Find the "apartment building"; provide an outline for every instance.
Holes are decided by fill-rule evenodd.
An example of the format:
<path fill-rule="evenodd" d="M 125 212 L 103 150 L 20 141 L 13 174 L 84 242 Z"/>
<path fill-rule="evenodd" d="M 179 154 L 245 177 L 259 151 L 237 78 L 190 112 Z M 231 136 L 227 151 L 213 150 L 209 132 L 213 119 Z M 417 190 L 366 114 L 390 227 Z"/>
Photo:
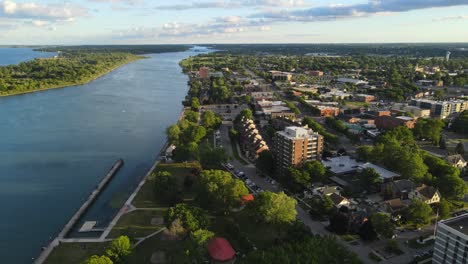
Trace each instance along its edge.
<path fill-rule="evenodd" d="M 275 156 L 278 170 L 281 174 L 285 173 L 289 167 L 303 164 L 305 162 L 315 160 L 320 160 L 323 150 L 323 142 L 324 144 L 323 136 L 312 130 L 295 126 L 285 127 L 285 130 L 276 132 L 273 151 Z"/>
<path fill-rule="evenodd" d="M 411 105 L 419 107 L 425 109 L 430 109 L 431 113 L 433 117 L 445 119 L 449 116 L 454 113 L 462 112 L 468 109 L 468 101 L 459 100 L 447 101 L 439 101 L 419 99 L 411 99 Z"/>
<path fill-rule="evenodd" d="M 463 264 L 467 263 L 468 257 L 468 214 L 464 214 L 456 217 L 438 222 L 433 254 L 432 263 L 439 264 L 446 263 Z"/>

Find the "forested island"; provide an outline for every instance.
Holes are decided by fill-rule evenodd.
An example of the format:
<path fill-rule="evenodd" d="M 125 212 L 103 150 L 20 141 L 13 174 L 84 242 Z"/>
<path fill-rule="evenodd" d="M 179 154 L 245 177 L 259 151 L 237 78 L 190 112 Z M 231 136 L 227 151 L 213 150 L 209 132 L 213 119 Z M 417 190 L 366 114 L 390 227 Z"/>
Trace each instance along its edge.
<path fill-rule="evenodd" d="M 97 78 L 123 65 L 145 57 L 135 55 L 131 53 L 117 52 L 90 52 L 75 51 L 71 52 L 60 52 L 59 55 L 52 58 L 43 58 L 21 63 L 17 65 L 13 65 L 0 67 L 0 96 L 6 96 L 62 87 L 84 84 Z"/>
<path fill-rule="evenodd" d="M 192 45 L 83 45 L 81 46 L 54 46 L 38 48 L 35 49 L 39 51 L 52 52 L 122 52 L 136 54 L 150 54 L 172 52 L 180 52 L 188 50 Z"/>

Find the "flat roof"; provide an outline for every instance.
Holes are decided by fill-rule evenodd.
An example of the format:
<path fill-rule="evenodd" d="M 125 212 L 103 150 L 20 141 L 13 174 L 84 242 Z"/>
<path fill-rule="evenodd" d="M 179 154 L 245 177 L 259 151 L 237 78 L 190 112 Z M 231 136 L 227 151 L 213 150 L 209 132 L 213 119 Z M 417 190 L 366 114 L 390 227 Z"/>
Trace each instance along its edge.
<path fill-rule="evenodd" d="M 332 172 L 336 174 L 341 174 L 356 171 L 360 165 L 364 164 L 353 159 L 349 156 L 340 156 L 338 157 L 334 157 L 327 160 L 322 160 L 322 164 L 328 169 Z"/>
<path fill-rule="evenodd" d="M 466 235 L 468 235 L 468 214 L 464 214 L 460 216 L 459 216 L 449 219 L 439 222 L 439 223 L 451 228 L 452 229 L 462 233 Z"/>
<path fill-rule="evenodd" d="M 362 168 L 372 168 L 384 179 L 390 179 L 395 177 L 399 177 L 400 175 L 396 173 L 390 171 L 386 169 L 376 165 L 368 162 L 359 166 Z"/>

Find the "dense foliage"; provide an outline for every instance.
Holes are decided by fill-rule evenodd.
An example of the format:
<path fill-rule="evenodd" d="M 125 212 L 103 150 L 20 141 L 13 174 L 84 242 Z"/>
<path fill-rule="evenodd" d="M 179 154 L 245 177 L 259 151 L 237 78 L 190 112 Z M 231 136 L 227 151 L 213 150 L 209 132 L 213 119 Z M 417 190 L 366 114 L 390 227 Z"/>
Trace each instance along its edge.
<path fill-rule="evenodd" d="M 36 90 L 61 87 L 86 83 L 126 63 L 142 58 L 129 53 L 85 53 L 75 52 L 73 53 L 63 53 L 57 58 L 38 59 L 14 65 L 0 67 L 0 95 L 5 95 L 35 91 Z"/>
<path fill-rule="evenodd" d="M 356 255 L 348 250 L 332 238 L 322 238 L 310 237 L 302 241 L 286 243 L 278 246 L 263 250 L 254 251 L 248 254 L 245 259 L 241 259 L 240 263 L 314 263 L 343 264 L 356 264 L 361 262 Z"/>
<path fill-rule="evenodd" d="M 37 50 L 43 51 L 54 52 L 62 51 L 60 52 L 122 52 L 136 54 L 148 54 L 155 53 L 176 52 L 188 50 L 190 46 L 186 45 L 84 45 L 82 46 L 61 46 L 41 48 Z"/>
<path fill-rule="evenodd" d="M 296 218 L 297 213 L 296 209 L 297 201 L 293 198 L 290 197 L 283 192 L 277 193 L 266 191 L 257 195 L 252 206 L 252 208 L 255 212 L 256 217 L 261 221 L 272 224 L 282 224 L 289 223 L 293 222 Z"/>
<path fill-rule="evenodd" d="M 199 200 L 208 207 L 214 206 L 222 210 L 226 210 L 239 205 L 243 196 L 248 194 L 249 192 L 245 185 L 241 180 L 232 177 L 232 175 L 228 172 L 220 170 L 203 170 L 199 178 L 200 184 Z"/>

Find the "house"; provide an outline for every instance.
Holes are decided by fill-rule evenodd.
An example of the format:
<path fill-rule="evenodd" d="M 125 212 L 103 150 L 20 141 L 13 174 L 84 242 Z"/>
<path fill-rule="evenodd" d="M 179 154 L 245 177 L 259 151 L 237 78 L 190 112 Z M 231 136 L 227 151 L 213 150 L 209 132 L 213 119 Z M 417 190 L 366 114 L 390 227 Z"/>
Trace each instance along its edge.
<path fill-rule="evenodd" d="M 445 159 L 450 165 L 459 169 L 463 169 L 466 167 L 467 163 L 464 159 L 462 155 L 458 154 L 454 155 L 448 155 Z"/>
<path fill-rule="evenodd" d="M 395 199 L 387 200 L 383 202 L 383 209 L 388 213 L 393 214 L 397 213 L 401 211 L 408 206 L 412 202 L 409 200 L 403 200 L 399 198 L 397 198 Z"/>
<path fill-rule="evenodd" d="M 345 206 L 349 207 L 350 205 L 350 201 L 346 198 L 338 194 L 334 193 L 333 193 L 329 196 L 333 203 L 335 207 L 339 209 L 340 207 Z"/>
<path fill-rule="evenodd" d="M 424 202 L 427 204 L 431 204 L 440 202 L 441 196 L 439 192 L 436 188 L 422 184 L 421 186 L 417 187 L 411 192 L 410 191 L 409 198 L 412 199 L 416 199 L 420 201 Z"/>
<path fill-rule="evenodd" d="M 340 195 L 340 192 L 341 188 L 337 186 L 322 186 L 324 187 L 319 187 L 314 189 L 313 192 L 313 194 L 318 195 L 322 197 L 327 196 L 329 196 L 335 193 L 336 194 Z"/>
<path fill-rule="evenodd" d="M 390 199 L 394 199 L 397 198 L 405 200 L 405 199 L 409 199 L 409 193 L 413 191 L 415 187 L 415 183 L 410 180 L 402 179 L 404 180 L 398 180 L 382 184 L 381 191 L 382 195 L 386 198 Z"/>
<path fill-rule="evenodd" d="M 208 253 L 210 257 L 211 261 L 210 263 L 216 264 L 225 263 L 234 263 L 236 259 L 236 255 L 234 250 L 231 245 L 225 238 L 219 237 L 215 237 L 209 241 L 207 245 Z"/>

